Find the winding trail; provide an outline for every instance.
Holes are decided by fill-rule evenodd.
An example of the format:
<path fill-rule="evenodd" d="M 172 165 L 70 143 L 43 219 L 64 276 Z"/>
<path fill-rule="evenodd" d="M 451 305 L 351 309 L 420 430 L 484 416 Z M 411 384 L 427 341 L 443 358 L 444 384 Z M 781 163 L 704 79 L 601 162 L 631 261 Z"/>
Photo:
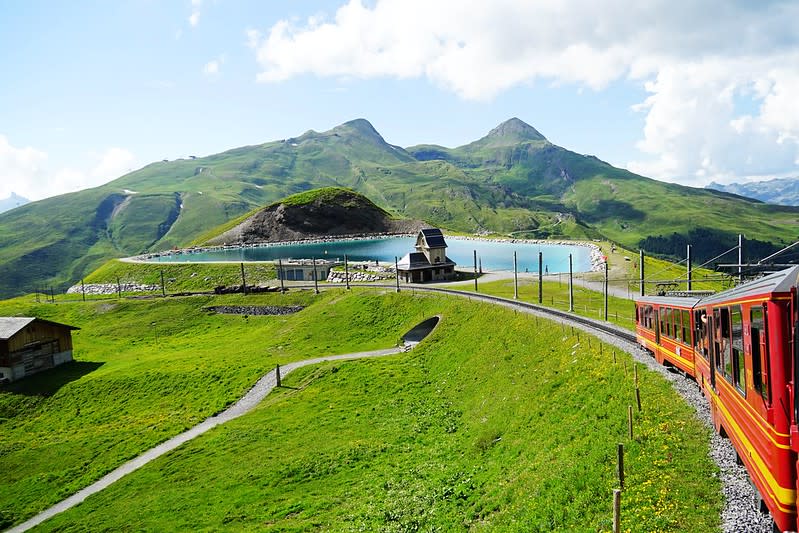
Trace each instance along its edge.
<path fill-rule="evenodd" d="M 241 416 L 251 411 L 277 386 L 276 377 L 276 370 L 272 370 L 257 381 L 255 385 L 235 404 L 217 415 L 211 417 L 188 430 L 154 447 L 120 466 L 97 481 L 71 496 L 20 524 L 8 530 L 9 533 L 19 533 L 29 530 L 52 517 L 77 505 L 92 495 L 103 490 L 123 477 L 137 470 L 152 461 L 217 426 Z M 320 357 L 288 363 L 280 367 L 281 378 L 295 369 L 324 362 L 379 357 L 401 353 L 413 347 L 409 345 L 386 349 Z"/>

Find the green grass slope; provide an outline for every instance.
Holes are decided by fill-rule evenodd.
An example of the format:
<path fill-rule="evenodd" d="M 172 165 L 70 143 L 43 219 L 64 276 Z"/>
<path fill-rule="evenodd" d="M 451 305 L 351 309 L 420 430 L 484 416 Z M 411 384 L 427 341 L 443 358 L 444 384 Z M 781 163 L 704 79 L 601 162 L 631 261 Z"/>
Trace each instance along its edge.
<path fill-rule="evenodd" d="M 127 459 L 229 405 L 263 372 L 286 361 L 393 345 L 399 336 L 424 317 L 439 315 L 443 320 L 432 336 L 412 352 L 378 360 L 328 364 L 297 371 L 253 413 L 217 429 L 162 458 L 42 526 L 39 530 L 339 530 L 610 530 L 610 494 L 615 485 L 615 443 L 626 442 L 627 485 L 623 500 L 624 526 L 645 530 L 716 530 L 721 502 L 715 469 L 707 455 L 708 433 L 662 378 L 639 370 L 644 410 L 636 419 L 636 439 L 626 441 L 626 411 L 633 393 L 630 357 L 619 353 L 614 366 L 611 351 L 545 321 L 493 306 L 438 296 L 336 290 L 317 296 L 309 291 L 282 295 L 34 305 L 29 298 L 0 303 L 0 313 L 35 314 L 81 326 L 75 340 L 77 362 L 0 391 L 0 464 L 6 480 L 0 499 L 4 526 L 17 522 L 63 497 Z M 299 314 L 277 317 L 218 316 L 202 310 L 205 305 L 223 303 L 309 305 Z"/>

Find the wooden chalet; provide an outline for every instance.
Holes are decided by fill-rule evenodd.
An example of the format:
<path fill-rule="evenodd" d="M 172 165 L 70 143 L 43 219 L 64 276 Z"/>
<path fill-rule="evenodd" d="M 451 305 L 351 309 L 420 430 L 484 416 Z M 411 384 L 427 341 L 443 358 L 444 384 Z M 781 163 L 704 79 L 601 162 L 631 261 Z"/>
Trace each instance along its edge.
<path fill-rule="evenodd" d="M 455 263 L 446 256 L 447 245 L 440 229 L 422 229 L 418 234 L 415 247 L 416 251 L 405 255 L 397 264 L 397 274 L 401 280 L 412 283 L 449 280 L 455 276 Z"/>
<path fill-rule="evenodd" d="M 38 318 L 24 317 L 0 317 L 0 382 L 8 382 L 17 380 L 23 377 L 67 362 L 72 361 L 72 343 L 71 332 L 80 328 Z"/>

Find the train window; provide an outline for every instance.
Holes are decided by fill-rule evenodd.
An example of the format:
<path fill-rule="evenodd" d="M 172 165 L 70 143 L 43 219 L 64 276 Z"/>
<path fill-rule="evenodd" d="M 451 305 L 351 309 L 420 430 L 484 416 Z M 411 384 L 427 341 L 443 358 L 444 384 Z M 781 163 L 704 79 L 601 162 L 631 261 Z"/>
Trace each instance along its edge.
<path fill-rule="evenodd" d="M 672 327 L 672 308 L 665 308 L 665 316 L 664 320 L 666 325 L 666 336 L 670 338 L 674 337 L 673 336 Z"/>
<path fill-rule="evenodd" d="M 721 326 L 721 309 L 714 309 L 713 314 L 712 348 L 716 368 L 719 373 L 723 374 L 723 352 L 720 347 L 722 341 Z"/>
<path fill-rule="evenodd" d="M 635 309 L 635 322 L 640 325 L 641 325 L 642 322 L 641 319 L 639 312 L 639 306 L 640 305 L 636 304 Z"/>
<path fill-rule="evenodd" d="M 690 313 L 688 310 L 684 310 L 681 312 L 682 318 L 682 339 L 685 344 L 690 346 L 691 342 L 690 335 L 691 328 L 690 323 Z"/>
<path fill-rule="evenodd" d="M 694 313 L 694 338 L 695 348 L 697 352 L 701 352 L 702 355 L 707 358 L 707 350 L 703 348 L 703 344 L 706 334 L 707 321 L 706 312 L 703 310 L 696 310 Z"/>
<path fill-rule="evenodd" d="M 680 341 L 680 312 L 676 309 L 672 309 L 672 316 L 671 314 L 673 324 L 672 337 L 676 340 Z"/>
<path fill-rule="evenodd" d="M 725 353 L 723 354 L 724 364 L 724 374 L 729 380 L 732 375 L 732 357 L 730 342 L 730 309 L 725 307 L 720 309 L 721 323 L 721 350 Z"/>
<path fill-rule="evenodd" d="M 768 356 L 768 348 L 766 326 L 766 307 L 752 307 L 750 315 L 753 379 L 754 388 L 763 398 L 768 403 L 770 402 Z"/>
<path fill-rule="evenodd" d="M 714 349 L 716 357 L 716 369 L 729 380 L 732 378 L 732 362 L 730 340 L 730 317 L 729 308 L 723 307 L 714 309 Z"/>
<path fill-rule="evenodd" d="M 746 372 L 744 360 L 743 337 L 743 328 L 742 311 L 740 305 L 736 305 L 731 308 L 731 317 L 732 363 L 733 371 L 732 373 L 733 383 L 740 392 L 745 395 L 746 383 Z"/>
<path fill-rule="evenodd" d="M 681 339 L 680 335 L 681 325 L 681 315 L 679 309 L 672 309 L 673 331 L 673 335 L 672 335 L 675 340 L 680 341 Z"/>

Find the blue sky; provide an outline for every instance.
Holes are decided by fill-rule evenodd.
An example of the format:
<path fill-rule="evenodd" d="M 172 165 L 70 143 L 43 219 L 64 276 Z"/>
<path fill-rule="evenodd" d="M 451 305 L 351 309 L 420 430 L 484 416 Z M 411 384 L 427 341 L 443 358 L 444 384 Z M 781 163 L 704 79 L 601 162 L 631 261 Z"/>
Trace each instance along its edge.
<path fill-rule="evenodd" d="M 298 135 L 309 129 L 326 130 L 353 118 L 368 118 L 388 142 L 404 146 L 427 142 L 453 147 L 478 139 L 503 120 L 515 116 L 534 126 L 552 142 L 654 178 L 693 185 L 799 175 L 799 105 L 799 38 L 793 26 L 799 15 L 799 2 L 651 1 L 632 4 L 619 0 L 542 2 L 450 0 L 299 1 L 283 2 L 224 0 L 65 2 L 9 0 L 0 4 L 0 199 L 13 192 L 35 199 L 98 185 L 156 160 L 216 153 L 230 148 Z"/>

